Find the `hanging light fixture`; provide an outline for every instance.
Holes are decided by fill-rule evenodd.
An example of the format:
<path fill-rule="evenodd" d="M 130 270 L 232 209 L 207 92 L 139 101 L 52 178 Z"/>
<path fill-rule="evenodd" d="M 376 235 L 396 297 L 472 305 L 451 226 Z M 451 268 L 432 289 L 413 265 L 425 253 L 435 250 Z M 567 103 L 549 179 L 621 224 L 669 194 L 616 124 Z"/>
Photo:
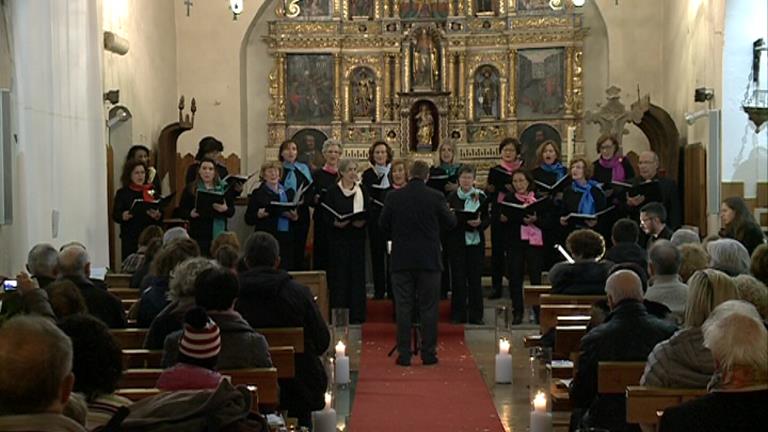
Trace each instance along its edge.
<path fill-rule="evenodd" d="M 742 108 L 747 114 L 749 118 L 755 126 L 756 132 L 760 132 L 763 126 L 768 119 L 768 88 L 760 88 L 760 69 L 761 51 L 768 51 L 764 38 L 759 38 L 753 44 L 753 60 L 750 75 L 742 104 Z"/>
<path fill-rule="evenodd" d="M 243 12 L 244 4 L 244 0 L 229 0 L 229 2 L 230 8 L 233 14 L 233 20 L 236 20 L 238 16 L 239 15 Z"/>

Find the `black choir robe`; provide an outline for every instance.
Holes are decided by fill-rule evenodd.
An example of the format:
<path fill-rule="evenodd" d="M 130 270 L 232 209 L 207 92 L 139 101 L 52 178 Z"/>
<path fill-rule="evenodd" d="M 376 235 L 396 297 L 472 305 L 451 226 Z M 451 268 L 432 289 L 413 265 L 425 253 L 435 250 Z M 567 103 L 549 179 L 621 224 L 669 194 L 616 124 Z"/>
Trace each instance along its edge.
<path fill-rule="evenodd" d="M 195 209 L 196 201 L 196 194 L 190 191 L 189 184 L 184 190 L 178 207 L 175 213 L 176 217 L 189 220 L 189 236 L 197 242 L 203 255 L 207 257 L 210 253 L 210 246 L 213 240 L 213 217 L 203 217 L 191 218 L 191 211 Z M 226 220 L 234 215 L 235 211 L 234 198 L 232 194 L 225 192 L 224 196 L 227 207 L 227 211 L 220 213 L 218 217 L 225 219 L 225 231 L 226 229 Z"/>
<path fill-rule="evenodd" d="M 134 201 L 143 199 L 143 192 L 133 190 L 128 187 L 122 187 L 116 193 L 113 202 L 112 220 L 120 225 L 120 231 L 122 259 L 135 252 L 138 248 L 138 238 L 143 230 L 150 225 L 162 225 L 162 218 L 159 220 L 155 220 L 145 214 L 136 215 L 127 221 L 122 220 L 122 215 L 124 211 L 129 211 Z"/>
<path fill-rule="evenodd" d="M 312 204 L 314 207 L 313 219 L 314 223 L 313 244 L 313 270 L 327 270 L 328 261 L 328 257 L 331 253 L 329 250 L 328 235 L 326 225 L 321 221 L 320 204 L 324 201 L 328 190 L 335 186 L 338 180 L 338 175 L 329 173 L 321 168 L 314 171 L 313 176 L 314 183 Z"/>
<path fill-rule="evenodd" d="M 280 247 L 280 255 L 281 261 L 280 268 L 285 269 L 292 265 L 292 260 L 294 256 L 293 249 L 293 243 L 291 233 L 292 225 L 289 223 L 288 231 L 278 231 L 278 220 L 281 214 L 276 214 L 273 212 L 269 212 L 270 202 L 274 201 L 279 203 L 280 199 L 279 194 L 275 192 L 268 186 L 266 182 L 262 182 L 260 186 L 249 195 L 245 218 L 246 224 L 254 227 L 254 231 L 262 231 L 270 234 L 277 239 Z M 269 213 L 267 217 L 263 218 L 258 218 L 258 211 L 265 208 Z M 286 196 L 289 201 L 293 198 L 294 191 L 286 191 Z"/>
<path fill-rule="evenodd" d="M 297 208 L 299 217 L 297 221 L 291 221 L 291 229 L 293 257 L 291 261 L 291 267 L 285 267 L 286 270 L 306 270 L 305 259 L 305 250 L 310 224 L 310 214 L 309 210 L 311 199 L 314 195 L 312 182 L 300 171 L 296 168 L 297 190 L 307 185 L 311 185 L 304 193 L 304 203 Z M 283 169 L 283 175 L 281 179 L 281 184 L 285 187 L 285 179 L 289 170 Z"/>
<path fill-rule="evenodd" d="M 378 221 L 380 216 L 386 193 L 390 189 L 382 189 L 374 187 L 374 185 L 380 185 L 384 177 L 378 176 L 373 167 L 370 167 L 363 172 L 362 179 L 362 184 L 371 202 L 367 226 L 369 238 L 375 298 L 379 299 L 384 297 L 385 293 L 391 292 L 391 288 L 387 287 L 388 276 L 386 244 L 388 239 L 386 235 L 379 227 Z M 391 174 L 389 178 L 390 186 L 392 182 Z"/>

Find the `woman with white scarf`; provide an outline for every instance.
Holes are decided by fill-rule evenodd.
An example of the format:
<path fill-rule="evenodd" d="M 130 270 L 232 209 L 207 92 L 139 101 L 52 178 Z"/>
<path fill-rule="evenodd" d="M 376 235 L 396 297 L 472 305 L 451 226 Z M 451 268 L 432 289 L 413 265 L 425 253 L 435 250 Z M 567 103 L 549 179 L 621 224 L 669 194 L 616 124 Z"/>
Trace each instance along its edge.
<path fill-rule="evenodd" d="M 386 251 L 387 237 L 379 227 L 378 220 L 383 207 L 384 197 L 387 190 L 391 189 L 391 164 L 393 157 L 393 151 L 385 141 L 375 141 L 369 149 L 368 158 L 371 165 L 362 175 L 362 184 L 371 200 L 371 206 L 368 221 L 368 233 L 370 237 L 370 246 L 374 291 L 374 298 L 383 299 L 386 292 L 391 292 L 391 289 L 387 289 L 387 278 L 388 270 L 386 266 Z"/>
<path fill-rule="evenodd" d="M 327 192 L 321 211 L 327 228 L 331 254 L 328 265 L 331 308 L 349 308 L 350 324 L 360 324 L 365 321 L 366 313 L 365 258 L 366 229 L 367 216 L 364 212 L 368 209 L 368 195 L 359 183 L 358 163 L 351 159 L 343 159 L 339 164 L 339 182 Z M 360 214 L 340 221 L 339 216 L 351 215 Z"/>

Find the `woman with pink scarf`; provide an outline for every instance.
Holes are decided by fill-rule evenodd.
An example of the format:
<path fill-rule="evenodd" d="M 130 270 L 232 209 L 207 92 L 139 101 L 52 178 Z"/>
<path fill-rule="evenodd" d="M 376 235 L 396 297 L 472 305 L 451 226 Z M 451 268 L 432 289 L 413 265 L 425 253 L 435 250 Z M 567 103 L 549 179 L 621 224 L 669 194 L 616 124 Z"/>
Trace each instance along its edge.
<path fill-rule="evenodd" d="M 610 231 L 616 220 L 627 217 L 628 213 L 622 204 L 625 200 L 621 198 L 622 188 L 611 183 L 615 182 L 627 182 L 635 177 L 635 172 L 629 160 L 623 156 L 616 137 L 612 135 L 603 134 L 597 141 L 598 159 L 593 162 L 593 180 L 601 184 L 610 205 L 616 205 L 616 210 L 607 215 L 602 221 L 603 229 L 600 233 L 604 235 L 608 248 L 612 246 Z"/>
<path fill-rule="evenodd" d="M 513 324 L 521 324 L 524 309 L 523 298 L 523 286 L 524 270 L 527 270 L 532 285 L 541 285 L 541 273 L 543 268 L 544 248 L 542 225 L 544 207 L 538 206 L 523 210 L 516 209 L 510 211 L 504 210 L 509 220 L 508 235 L 508 264 L 513 310 Z M 528 205 L 536 203 L 541 197 L 534 194 L 534 180 L 532 175 L 529 171 L 521 169 L 514 172 L 511 180 L 514 192 L 506 194 L 504 202 L 520 205 Z"/>

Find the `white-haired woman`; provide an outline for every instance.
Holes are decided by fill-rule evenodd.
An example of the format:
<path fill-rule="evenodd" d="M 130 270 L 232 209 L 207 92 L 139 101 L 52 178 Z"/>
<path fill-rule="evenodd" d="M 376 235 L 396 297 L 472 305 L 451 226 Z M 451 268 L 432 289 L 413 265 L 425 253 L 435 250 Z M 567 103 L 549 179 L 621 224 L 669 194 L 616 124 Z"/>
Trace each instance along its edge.
<path fill-rule="evenodd" d="M 321 219 L 321 212 L 319 206 L 324 200 L 328 190 L 334 187 L 338 181 L 339 176 L 338 171 L 338 167 L 340 159 L 343 153 L 343 146 L 338 140 L 332 139 L 327 139 L 322 146 L 322 151 L 325 161 L 324 165 L 313 172 L 315 194 L 313 201 L 315 208 L 313 216 L 314 223 L 313 242 L 313 270 L 327 270 L 328 266 L 328 258 L 331 252 L 329 249 L 327 228 Z"/>
<path fill-rule="evenodd" d="M 329 262 L 329 272 L 331 303 L 332 308 L 349 308 L 350 323 L 359 324 L 365 321 L 366 311 L 365 265 L 366 223 L 368 200 L 366 192 L 360 185 L 357 161 L 350 159 L 343 159 L 339 165 L 340 181 L 328 191 L 321 210 L 329 235 L 330 249 L 333 253 Z M 350 217 L 343 216 L 354 215 Z"/>
<path fill-rule="evenodd" d="M 710 257 L 709 267 L 722 271 L 731 276 L 736 276 L 740 274 L 749 274 L 751 259 L 748 251 L 742 243 L 734 239 L 724 238 L 707 243 L 706 249 Z"/>

